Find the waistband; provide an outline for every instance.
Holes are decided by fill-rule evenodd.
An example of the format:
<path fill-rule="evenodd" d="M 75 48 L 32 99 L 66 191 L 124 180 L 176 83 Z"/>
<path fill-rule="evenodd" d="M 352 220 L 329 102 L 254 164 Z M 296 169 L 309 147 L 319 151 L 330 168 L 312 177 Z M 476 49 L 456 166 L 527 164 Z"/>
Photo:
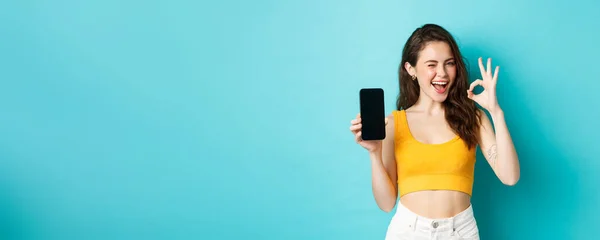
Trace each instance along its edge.
<path fill-rule="evenodd" d="M 473 209 L 471 204 L 469 207 L 452 217 L 446 218 L 428 218 L 417 214 L 413 212 L 409 209 L 404 206 L 399 200 L 397 206 L 396 215 L 397 215 L 406 221 L 411 222 L 410 227 L 412 230 L 433 231 L 443 232 L 448 231 L 453 231 L 457 228 L 464 225 L 469 224 L 474 220 L 474 214 Z"/>

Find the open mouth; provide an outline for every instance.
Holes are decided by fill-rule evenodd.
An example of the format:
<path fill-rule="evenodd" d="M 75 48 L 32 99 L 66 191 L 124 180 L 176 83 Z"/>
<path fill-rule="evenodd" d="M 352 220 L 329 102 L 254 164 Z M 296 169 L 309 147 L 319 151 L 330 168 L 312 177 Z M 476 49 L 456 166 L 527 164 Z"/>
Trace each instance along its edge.
<path fill-rule="evenodd" d="M 448 84 L 448 81 L 432 81 L 431 85 L 432 85 L 437 93 L 442 94 L 446 92 Z"/>

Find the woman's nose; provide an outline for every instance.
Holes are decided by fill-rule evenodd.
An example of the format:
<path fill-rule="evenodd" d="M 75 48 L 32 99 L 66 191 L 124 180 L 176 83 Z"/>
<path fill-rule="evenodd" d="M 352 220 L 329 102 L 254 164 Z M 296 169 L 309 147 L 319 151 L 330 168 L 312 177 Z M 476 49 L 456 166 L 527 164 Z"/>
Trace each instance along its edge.
<path fill-rule="evenodd" d="M 436 74 L 440 77 L 445 77 L 447 73 L 445 68 L 443 67 L 439 67 L 437 70 Z"/>

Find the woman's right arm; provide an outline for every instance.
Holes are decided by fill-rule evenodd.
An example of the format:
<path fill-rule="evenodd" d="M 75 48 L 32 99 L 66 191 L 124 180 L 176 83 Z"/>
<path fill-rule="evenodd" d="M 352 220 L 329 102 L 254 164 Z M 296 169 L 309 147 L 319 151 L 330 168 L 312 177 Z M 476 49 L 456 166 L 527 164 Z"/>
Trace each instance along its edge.
<path fill-rule="evenodd" d="M 355 136 L 355 140 L 358 144 L 367 149 L 371 160 L 372 190 L 375 200 L 379 208 L 386 212 L 390 212 L 395 206 L 397 198 L 397 182 L 396 165 L 394 151 L 394 120 L 393 113 L 386 118 L 386 136 L 384 140 L 372 140 L 366 141 L 361 138 L 362 133 L 361 131 L 362 127 L 360 115 L 359 113 L 356 119 L 352 120 L 350 129 Z"/>
<path fill-rule="evenodd" d="M 390 212 L 395 206 L 397 198 L 397 181 L 396 164 L 394 152 L 394 120 L 393 115 L 389 115 L 386 127 L 386 138 L 381 142 L 380 146 L 370 151 L 369 154 L 371 162 L 372 176 L 372 189 L 375 200 L 380 209 L 386 212 Z"/>

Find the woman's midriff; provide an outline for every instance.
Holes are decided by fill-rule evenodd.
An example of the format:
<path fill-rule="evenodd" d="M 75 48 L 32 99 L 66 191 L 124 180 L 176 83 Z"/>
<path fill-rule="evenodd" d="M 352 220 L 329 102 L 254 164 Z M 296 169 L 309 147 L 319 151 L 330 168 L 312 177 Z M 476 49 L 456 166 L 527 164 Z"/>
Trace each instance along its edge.
<path fill-rule="evenodd" d="M 446 190 L 428 190 L 426 191 L 422 191 L 410 193 L 403 195 L 400 199 L 401 204 L 413 212 L 424 217 L 431 218 L 447 218 L 452 217 L 465 210 L 470 206 L 470 196 L 467 194 L 462 192 Z"/>

